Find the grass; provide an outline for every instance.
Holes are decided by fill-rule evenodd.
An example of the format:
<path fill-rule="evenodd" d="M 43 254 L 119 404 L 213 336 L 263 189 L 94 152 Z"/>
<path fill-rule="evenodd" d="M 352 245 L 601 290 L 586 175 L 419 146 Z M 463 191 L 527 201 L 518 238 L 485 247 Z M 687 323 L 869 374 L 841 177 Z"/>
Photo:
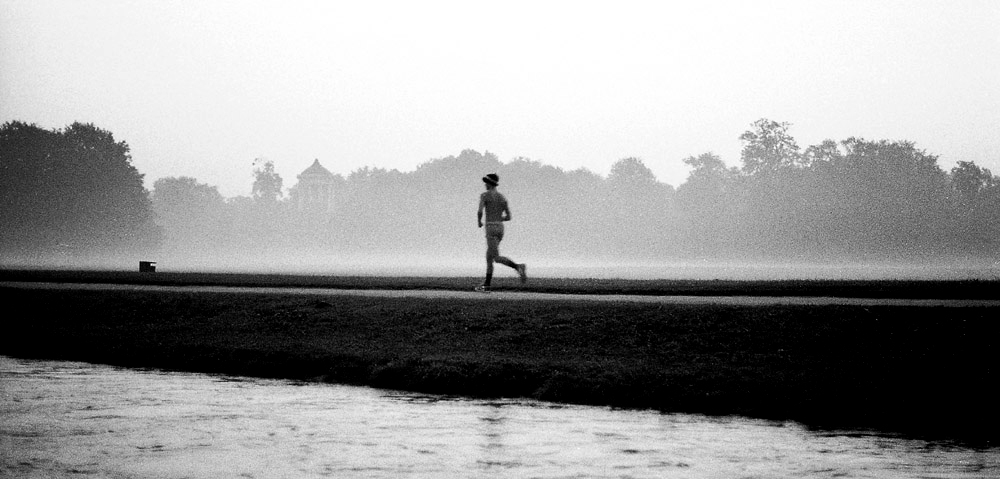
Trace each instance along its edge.
<path fill-rule="evenodd" d="M 821 427 L 870 427 L 994 443 L 998 432 L 992 389 L 996 368 L 997 308 L 673 305 L 573 301 L 474 300 L 190 292 L 19 290 L 0 287 L 0 295 L 9 312 L 0 344 L 0 355 L 75 360 L 119 365 L 356 384 L 433 393 L 489 397 L 526 397 L 553 401 L 712 414 L 734 414 L 801 421 Z M 396 285 L 410 286 L 411 282 L 449 283 L 452 279 L 405 279 Z"/>

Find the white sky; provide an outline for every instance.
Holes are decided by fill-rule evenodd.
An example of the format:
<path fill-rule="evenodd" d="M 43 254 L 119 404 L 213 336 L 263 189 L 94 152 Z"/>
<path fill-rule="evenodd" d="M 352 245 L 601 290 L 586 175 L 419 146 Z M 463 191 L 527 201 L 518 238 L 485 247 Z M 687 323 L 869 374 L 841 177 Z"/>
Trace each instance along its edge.
<path fill-rule="evenodd" d="M 850 137 L 914 141 L 949 169 L 959 160 L 969 160 L 1000 173 L 1000 1 L 685 1 L 681 2 L 407 1 L 92 1 L 0 0 L 0 122 L 19 120 L 59 129 L 75 121 L 92 122 L 130 144 L 135 165 L 151 182 L 166 176 L 189 176 L 218 187 L 225 197 L 250 194 L 253 158 L 273 160 L 287 187 L 316 157 L 332 172 L 344 174 L 366 165 L 410 171 L 423 162 L 469 149 L 494 152 L 504 162 L 522 156 L 570 170 L 583 167 L 604 175 L 618 158 L 639 156 L 662 181 L 678 186 L 688 175 L 681 159 L 713 150 L 731 165 L 739 165 L 739 135 L 760 117 L 789 122 L 800 147 Z"/>

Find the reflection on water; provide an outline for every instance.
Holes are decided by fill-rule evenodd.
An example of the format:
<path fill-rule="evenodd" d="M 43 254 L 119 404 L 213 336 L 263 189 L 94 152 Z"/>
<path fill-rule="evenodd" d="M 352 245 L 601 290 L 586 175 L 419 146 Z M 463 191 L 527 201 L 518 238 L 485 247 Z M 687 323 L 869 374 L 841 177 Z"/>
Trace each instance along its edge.
<path fill-rule="evenodd" d="M 122 369 L 80 363 L 22 360 L 0 357 L 0 476 L 121 478 L 230 477 L 677 477 L 700 478 L 761 477 L 833 477 L 910 478 L 997 477 L 1000 473 L 1000 448 L 976 449 L 864 433 L 815 433 L 795 424 L 737 418 L 718 418 L 554 404 L 521 400 L 474 400 L 410 394 L 365 388 Z"/>

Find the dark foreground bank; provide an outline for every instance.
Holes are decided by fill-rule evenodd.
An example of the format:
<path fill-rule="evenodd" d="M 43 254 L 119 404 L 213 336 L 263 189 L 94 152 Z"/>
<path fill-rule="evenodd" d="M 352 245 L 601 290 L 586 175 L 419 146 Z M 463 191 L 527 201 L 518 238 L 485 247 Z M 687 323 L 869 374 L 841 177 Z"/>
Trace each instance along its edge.
<path fill-rule="evenodd" d="M 500 301 L 400 298 L 124 291 L 27 290 L 0 288 L 0 296 L 6 309 L 0 354 L 23 357 L 76 360 L 117 365 L 335 382 L 435 393 L 490 397 L 528 397 L 553 401 L 712 414 L 733 414 L 797 420 L 817 426 L 868 427 L 996 445 L 998 420 L 995 407 L 997 308 L 671 305 L 569 301 Z"/>

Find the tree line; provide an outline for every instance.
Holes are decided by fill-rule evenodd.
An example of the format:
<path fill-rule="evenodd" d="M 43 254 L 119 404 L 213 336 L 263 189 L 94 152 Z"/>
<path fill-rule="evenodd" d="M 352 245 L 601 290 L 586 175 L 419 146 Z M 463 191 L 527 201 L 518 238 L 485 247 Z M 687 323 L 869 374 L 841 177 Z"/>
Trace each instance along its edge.
<path fill-rule="evenodd" d="M 0 130 L 0 225 L 0 259 L 15 257 L 43 260 L 49 257 L 74 257 L 84 255 L 121 255 L 154 248 L 160 241 L 161 232 L 155 223 L 151 198 L 143 183 L 143 177 L 131 163 L 130 149 L 125 142 L 115 140 L 112 134 L 91 124 L 75 123 L 61 130 L 47 130 L 21 122 L 7 122 Z"/>
<path fill-rule="evenodd" d="M 101 253 L 146 250 L 157 254 L 258 259 L 287 254 L 336 262 L 338 255 L 359 254 L 422 255 L 430 257 L 477 257 L 483 251 L 482 234 L 473 223 L 483 174 L 498 172 L 515 217 L 503 247 L 544 257 L 574 261 L 603 260 L 660 261 L 706 259 L 739 259 L 796 261 L 972 259 L 994 261 L 1000 258 L 1000 177 L 972 162 L 961 161 L 945 172 L 935 156 L 907 141 L 871 140 L 853 137 L 800 148 L 785 123 L 761 118 L 738 137 L 743 145 L 739 167 L 730 167 L 712 151 L 683 159 L 691 173 L 677 188 L 659 181 L 639 157 L 616 160 L 606 178 L 585 169 L 566 170 L 522 157 L 503 163 L 492 153 L 466 150 L 457 155 L 428 160 L 409 173 L 368 166 L 333 178 L 334 201 L 329 211 L 304 211 L 295 206 L 296 187 L 288 188 L 271 162 L 255 161 L 250 196 L 224 198 L 217 188 L 188 177 L 160 178 L 149 192 L 142 187 L 142 175 L 132 167 L 127 145 L 95 126 L 76 123 L 62 130 L 47 130 L 19 122 L 6 123 L 0 131 L 0 163 L 4 229 L 0 241 L 4 255 L 27 253 L 42 255 L 66 249 Z"/>

